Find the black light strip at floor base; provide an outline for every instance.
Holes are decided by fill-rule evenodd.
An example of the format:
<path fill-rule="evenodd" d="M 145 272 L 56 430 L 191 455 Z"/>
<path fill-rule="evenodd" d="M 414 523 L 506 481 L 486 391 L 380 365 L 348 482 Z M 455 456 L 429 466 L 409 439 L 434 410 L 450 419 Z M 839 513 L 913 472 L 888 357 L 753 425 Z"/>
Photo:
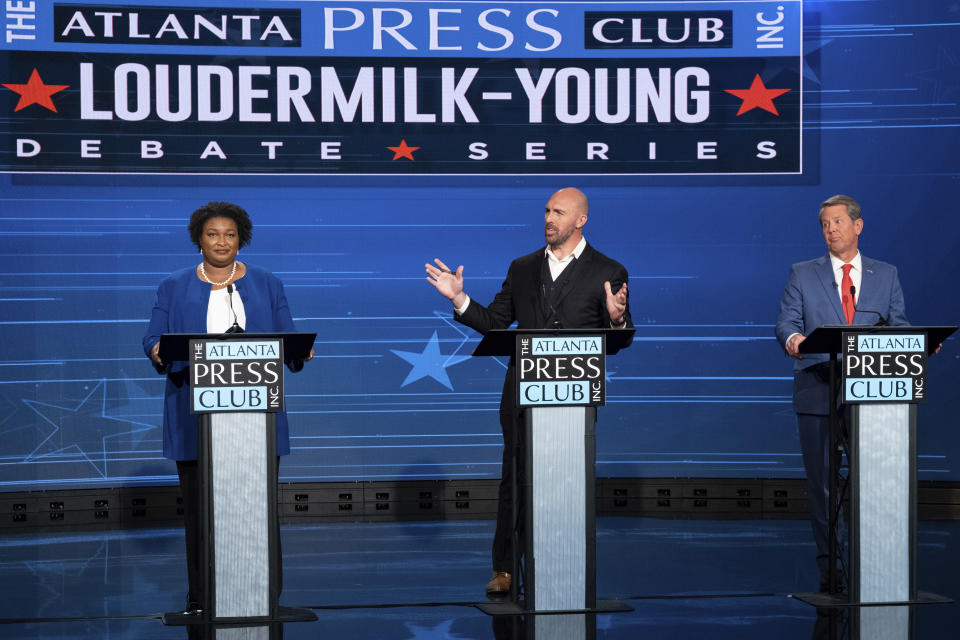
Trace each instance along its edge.
<path fill-rule="evenodd" d="M 432 521 L 443 520 L 494 519 L 496 512 L 498 479 L 460 479 L 440 481 L 324 483 L 280 483 L 278 502 L 282 524 L 312 524 L 334 522 Z M 640 517 L 723 520 L 804 519 L 808 516 L 805 480 L 799 479 L 671 478 L 597 478 L 596 510 L 599 517 Z M 0 532 L 85 529 L 123 529 L 180 525 L 183 518 L 178 486 L 154 486 L 0 493 Z M 918 514 L 920 520 L 960 520 L 960 482 L 921 482 L 918 488 Z"/>

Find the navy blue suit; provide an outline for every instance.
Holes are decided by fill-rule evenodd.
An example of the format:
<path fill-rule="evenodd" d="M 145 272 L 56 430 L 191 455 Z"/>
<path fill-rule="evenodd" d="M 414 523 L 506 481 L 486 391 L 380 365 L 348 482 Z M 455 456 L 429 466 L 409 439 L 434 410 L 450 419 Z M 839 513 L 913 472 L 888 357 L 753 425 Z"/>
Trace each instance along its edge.
<path fill-rule="evenodd" d="M 807 480 L 811 522 L 818 551 L 818 562 L 823 573 L 826 569 L 828 556 L 829 488 L 829 354 L 806 354 L 794 363 L 793 406 L 798 418 L 798 430 Z M 796 332 L 806 336 L 822 325 L 846 325 L 840 299 L 839 290 L 829 254 L 816 259 L 793 264 L 781 303 L 775 330 L 778 341 L 785 347 L 789 337 Z M 861 254 L 862 278 L 853 324 L 875 325 L 881 318 L 892 326 L 904 326 L 909 324 L 905 314 L 904 299 L 896 268 L 888 263 L 870 259 Z"/>

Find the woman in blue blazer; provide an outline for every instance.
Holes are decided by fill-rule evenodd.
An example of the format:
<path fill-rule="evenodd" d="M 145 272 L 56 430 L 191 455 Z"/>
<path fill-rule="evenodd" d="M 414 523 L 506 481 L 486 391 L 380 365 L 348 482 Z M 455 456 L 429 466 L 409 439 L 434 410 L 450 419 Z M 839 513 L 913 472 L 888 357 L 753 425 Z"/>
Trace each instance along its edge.
<path fill-rule="evenodd" d="M 193 212 L 188 228 L 191 240 L 200 250 L 202 260 L 199 265 L 174 272 L 160 283 L 147 332 L 143 339 L 144 351 L 159 371 L 167 375 L 164 399 L 163 424 L 163 455 L 176 462 L 183 497 L 189 585 L 187 611 L 199 612 L 205 600 L 202 590 L 201 541 L 199 525 L 201 485 L 197 461 L 197 416 L 190 411 L 189 370 L 187 361 L 162 362 L 158 353 L 160 337 L 166 333 L 224 333 L 236 324 L 247 332 L 293 332 L 294 326 L 282 283 L 269 271 L 237 261 L 238 250 L 250 242 L 253 228 L 248 215 L 240 206 L 224 202 L 212 202 Z M 278 456 L 290 453 L 287 417 L 284 413 L 276 413 L 276 449 Z M 292 370 L 299 363 L 288 363 Z"/>

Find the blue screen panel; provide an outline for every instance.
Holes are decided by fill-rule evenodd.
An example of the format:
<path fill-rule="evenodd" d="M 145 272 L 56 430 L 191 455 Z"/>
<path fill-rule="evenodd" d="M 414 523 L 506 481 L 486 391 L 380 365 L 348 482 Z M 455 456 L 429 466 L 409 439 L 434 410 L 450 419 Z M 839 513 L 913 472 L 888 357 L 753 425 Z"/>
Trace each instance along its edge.
<path fill-rule="evenodd" d="M 246 175 L 149 175 L 125 173 L 3 173 L 0 201 L 0 487 L 5 490 L 174 483 L 175 467 L 161 456 L 162 377 L 155 373 L 140 348 L 157 285 L 166 274 L 199 262 L 185 229 L 190 212 L 210 200 L 236 201 L 252 215 L 255 235 L 239 259 L 267 268 L 283 280 L 298 330 L 317 332 L 316 359 L 286 381 L 293 451 L 281 464 L 282 479 L 300 481 L 498 477 L 501 446 L 497 414 L 505 360 L 467 357 L 481 336 L 453 321 L 450 305 L 426 282 L 422 264 L 437 258 L 464 267 L 467 292 L 480 303 L 493 299 L 513 258 L 543 246 L 543 204 L 559 186 L 579 185 L 591 199 L 587 241 L 628 267 L 635 345 L 608 360 L 607 402 L 598 421 L 598 473 L 603 476 L 801 477 L 803 473 L 791 404 L 792 365 L 773 337 L 773 325 L 790 264 L 826 253 L 816 218 L 820 201 L 838 192 L 854 196 L 864 208 L 863 254 L 898 265 L 910 320 L 915 324 L 956 324 L 960 303 L 953 294 L 960 226 L 950 213 L 957 183 L 958 95 L 952 59 L 957 21 L 936 3 L 807 2 L 803 6 L 803 171 L 792 175 Z M 920 410 L 920 479 L 957 481 L 960 450 L 950 392 L 960 383 L 955 339 L 930 359 L 930 397 Z M 20 93 L 0 89 L 0 112 L 13 117 Z M 35 104 L 20 110 L 40 122 L 50 112 Z M 3 154 L 15 153 L 15 136 L 4 136 Z M 0 78 L 4 84 L 26 84 L 20 76 Z M 197 44 L 187 55 L 212 55 Z M 78 145 L 64 162 L 77 164 Z"/>

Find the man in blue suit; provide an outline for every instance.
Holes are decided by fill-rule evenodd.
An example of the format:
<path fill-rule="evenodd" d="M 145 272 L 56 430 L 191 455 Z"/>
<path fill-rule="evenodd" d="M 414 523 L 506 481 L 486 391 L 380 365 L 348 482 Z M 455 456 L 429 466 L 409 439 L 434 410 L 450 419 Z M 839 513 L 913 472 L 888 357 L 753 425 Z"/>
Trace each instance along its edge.
<path fill-rule="evenodd" d="M 835 195 L 822 203 L 819 216 L 828 254 L 813 260 L 793 264 L 781 303 L 775 331 L 778 340 L 788 355 L 796 359 L 794 366 L 793 406 L 797 415 L 798 429 L 808 488 L 810 515 L 817 551 L 817 560 L 821 575 L 820 590 L 827 591 L 829 500 L 829 356 L 825 354 L 800 354 L 800 345 L 812 331 L 823 325 L 868 324 L 908 325 L 901 288 L 896 267 L 861 255 L 858 249 L 858 240 L 863 228 L 860 206 L 849 196 Z"/>

